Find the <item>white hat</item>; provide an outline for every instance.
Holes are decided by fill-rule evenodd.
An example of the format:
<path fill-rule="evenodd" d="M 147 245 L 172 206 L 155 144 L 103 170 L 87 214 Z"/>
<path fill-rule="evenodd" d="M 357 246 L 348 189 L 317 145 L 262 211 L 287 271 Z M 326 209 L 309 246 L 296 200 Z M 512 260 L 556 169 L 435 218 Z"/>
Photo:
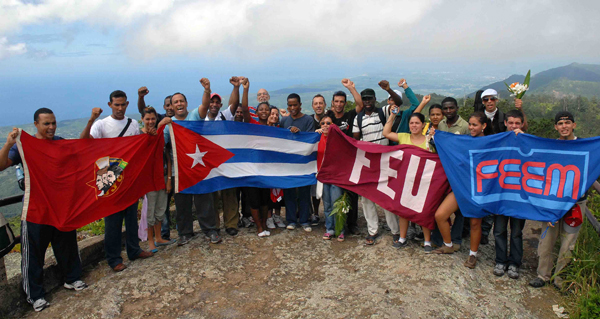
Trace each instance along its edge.
<path fill-rule="evenodd" d="M 398 94 L 401 99 L 402 97 L 402 93 L 398 90 L 392 90 L 397 94 Z M 392 97 L 390 96 L 392 95 L 388 94 L 388 99 Z"/>
<path fill-rule="evenodd" d="M 492 89 L 486 89 L 481 95 L 482 98 L 486 96 L 491 96 L 498 97 L 498 94 L 496 90 Z"/>

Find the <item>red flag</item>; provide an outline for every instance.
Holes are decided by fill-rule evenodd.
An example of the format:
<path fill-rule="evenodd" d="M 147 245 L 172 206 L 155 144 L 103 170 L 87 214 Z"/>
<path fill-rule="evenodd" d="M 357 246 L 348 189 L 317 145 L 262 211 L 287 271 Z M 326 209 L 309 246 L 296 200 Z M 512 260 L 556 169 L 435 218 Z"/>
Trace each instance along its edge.
<path fill-rule="evenodd" d="M 352 191 L 374 202 L 393 213 L 430 229 L 435 227 L 434 214 L 449 189 L 449 185 L 438 155 L 411 145 L 385 146 L 372 143 L 357 141 L 345 135 L 335 126 L 330 126 L 323 163 L 316 178 L 323 183 L 333 184 Z"/>
<path fill-rule="evenodd" d="M 62 231 L 70 231 L 127 208 L 148 192 L 165 188 L 163 165 L 163 155 L 164 139 L 161 130 L 154 136 L 146 134 L 128 137 L 97 139 L 53 140 L 36 139 L 22 130 L 17 143 L 24 167 L 26 188 L 25 193 L 22 220 L 53 226 Z"/>
<path fill-rule="evenodd" d="M 174 154 L 174 163 L 176 163 L 176 187 L 175 191 L 179 192 L 198 183 L 206 177 L 213 168 L 217 167 L 235 155 L 226 149 L 221 147 L 198 134 L 176 123 L 172 123 L 171 139 L 173 144 Z"/>

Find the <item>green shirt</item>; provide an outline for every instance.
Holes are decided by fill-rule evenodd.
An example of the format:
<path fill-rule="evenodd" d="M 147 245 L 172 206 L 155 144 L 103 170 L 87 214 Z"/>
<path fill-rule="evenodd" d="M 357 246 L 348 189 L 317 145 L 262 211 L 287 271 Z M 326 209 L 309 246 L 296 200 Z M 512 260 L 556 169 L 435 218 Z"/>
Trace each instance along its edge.
<path fill-rule="evenodd" d="M 470 133 L 468 126 L 468 122 L 463 119 L 459 116 L 458 115 L 458 120 L 451 126 L 447 126 L 447 120 L 445 117 L 438 125 L 438 130 L 451 133 L 463 135 L 469 135 Z"/>

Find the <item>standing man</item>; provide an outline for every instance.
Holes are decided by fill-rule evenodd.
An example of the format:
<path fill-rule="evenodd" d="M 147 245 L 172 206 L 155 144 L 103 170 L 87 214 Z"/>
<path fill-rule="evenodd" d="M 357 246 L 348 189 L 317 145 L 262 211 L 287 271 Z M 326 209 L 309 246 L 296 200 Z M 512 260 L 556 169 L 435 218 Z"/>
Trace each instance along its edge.
<path fill-rule="evenodd" d="M 104 218 L 105 222 L 105 253 L 108 264 L 115 272 L 119 272 L 127 268 L 121 256 L 121 244 L 123 219 L 125 220 L 126 234 L 126 249 L 129 260 L 142 259 L 154 256 L 151 252 L 147 252 L 142 250 L 139 245 L 137 217 L 137 211 L 138 203 L 137 201 L 124 210 L 113 214 Z M 140 134 L 138 122 L 125 116 L 126 109 L 129 103 L 125 92 L 117 90 L 110 93 L 108 105 L 112 111 L 112 115 L 93 123 L 101 115 L 101 109 L 94 109 L 85 129 L 79 138 L 112 138 L 117 137 L 132 136 Z"/>
<path fill-rule="evenodd" d="M 541 237 L 538 246 L 538 254 L 539 260 L 537 270 L 537 277 L 530 281 L 529 285 L 536 288 L 541 287 L 548 283 L 554 277 L 554 285 L 560 289 L 564 280 L 559 276 L 570 260 L 571 253 L 576 243 L 581 224 L 573 227 L 566 223 L 565 216 L 554 223 L 548 223 L 545 233 L 545 236 Z M 573 114 L 567 111 L 559 111 L 555 117 L 555 128 L 559 134 L 559 140 L 568 141 L 577 139 L 573 132 L 577 125 L 576 125 Z M 582 214 L 586 209 L 587 193 L 575 203 L 580 207 Z M 555 256 L 553 252 L 556 242 L 559 237 L 561 242 L 555 268 L 554 263 Z M 596 180 L 592 186 L 598 191 L 600 191 L 600 185 Z M 554 272 L 551 271 L 554 267 Z"/>
<path fill-rule="evenodd" d="M 238 108 L 243 120 L 243 108 L 239 105 L 239 88 L 243 78 L 235 77 L 231 77 L 230 82 L 233 86 L 233 90 L 229 101 L 230 106 L 220 113 L 221 103 L 221 98 L 217 93 L 212 93 L 209 105 L 202 104 L 199 109 L 199 115 L 207 114 L 205 119 L 209 121 L 232 121 L 236 119 Z M 219 191 L 213 193 L 215 211 L 218 206 L 218 201 L 222 199 L 223 215 L 223 219 L 227 234 L 231 236 L 238 236 L 239 208 L 236 193 L 237 188 L 232 188 Z M 220 217 L 217 211 L 215 215 L 216 228 L 220 230 Z M 208 82 L 208 90 L 210 90 L 210 82 Z"/>
<path fill-rule="evenodd" d="M 33 223 L 22 219 L 21 224 L 21 243 L 23 288 L 27 296 L 27 300 L 33 307 L 36 313 L 51 305 L 45 299 L 45 292 L 43 288 L 43 272 L 46 250 L 50 243 L 52 246 L 57 263 L 63 272 L 65 288 L 79 291 L 88 287 L 81 279 L 82 267 L 78 249 L 76 230 L 63 232 L 52 226 Z M 55 136 L 56 126 L 56 120 L 52 110 L 45 108 L 40 108 L 34 114 L 34 124 L 37 130 L 35 137 L 39 139 L 52 140 L 58 140 L 63 138 Z M 21 164 L 22 160 L 16 144 L 19 131 L 14 127 L 7 137 L 7 141 L 0 150 L 0 172 L 11 166 Z"/>
<path fill-rule="evenodd" d="M 171 97 L 170 95 L 164 98 L 163 107 L 165 111 L 165 114 L 161 114 L 157 113 L 157 124 L 165 117 L 171 117 L 174 115 L 174 111 L 171 105 Z M 149 94 L 148 88 L 144 86 L 138 89 L 138 100 L 137 104 L 138 106 L 138 110 L 141 114 L 146 107 L 145 96 Z"/>
<path fill-rule="evenodd" d="M 313 97 L 312 102 L 312 106 L 314 113 L 312 117 L 314 122 L 314 126 L 315 130 L 320 128 L 320 121 L 325 114 L 326 104 L 324 97 L 320 94 L 318 94 Z M 311 186 L 311 197 L 312 201 L 311 212 L 310 220 L 311 226 L 317 226 L 319 223 L 319 212 L 320 200 L 316 196 L 316 184 Z"/>
<path fill-rule="evenodd" d="M 352 132 L 355 139 L 375 143 L 382 145 L 389 145 L 389 140 L 383 136 L 383 131 L 384 125 L 387 120 L 383 111 L 375 107 L 376 97 L 373 89 L 367 88 L 361 92 L 360 96 L 364 107 L 358 114 L 354 120 Z M 380 238 L 378 218 L 375 203 L 362 196 L 362 202 L 363 212 L 366 220 L 369 235 L 366 238 L 366 245 L 374 245 Z M 399 225 L 399 221 L 398 216 L 384 209 L 387 224 L 391 231 L 393 236 L 393 244 L 396 246 L 400 238 Z M 397 94 L 390 89 L 389 93 L 397 99 Z"/>
<path fill-rule="evenodd" d="M 287 230 L 295 230 L 298 221 L 306 232 L 313 231 L 309 224 L 310 206 L 310 185 L 306 186 L 288 189 L 284 189 L 284 194 L 286 210 L 286 218 L 288 222 Z M 315 131 L 313 118 L 301 112 L 301 99 L 298 94 L 293 93 L 288 96 L 287 101 L 289 116 L 283 116 L 280 125 L 282 128 L 289 129 L 292 133 L 303 132 L 313 132 Z"/>

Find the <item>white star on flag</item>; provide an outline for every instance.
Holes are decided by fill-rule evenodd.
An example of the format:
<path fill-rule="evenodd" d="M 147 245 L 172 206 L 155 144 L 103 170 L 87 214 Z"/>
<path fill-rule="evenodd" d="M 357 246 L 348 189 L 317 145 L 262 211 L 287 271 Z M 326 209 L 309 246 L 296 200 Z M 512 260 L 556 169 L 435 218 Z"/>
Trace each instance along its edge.
<path fill-rule="evenodd" d="M 186 155 L 190 157 L 194 160 L 191 168 L 194 168 L 197 164 L 201 164 L 202 166 L 206 167 L 202 159 L 203 157 L 207 152 L 200 152 L 199 149 L 198 145 L 196 145 L 196 149 L 195 153 L 186 153 Z"/>

